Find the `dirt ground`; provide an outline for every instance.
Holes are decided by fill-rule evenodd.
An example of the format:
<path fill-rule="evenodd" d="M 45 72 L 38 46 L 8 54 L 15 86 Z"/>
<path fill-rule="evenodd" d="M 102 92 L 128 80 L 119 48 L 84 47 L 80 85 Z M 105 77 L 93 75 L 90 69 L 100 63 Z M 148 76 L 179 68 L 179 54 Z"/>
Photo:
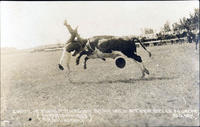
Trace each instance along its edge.
<path fill-rule="evenodd" d="M 71 74 L 67 76 L 67 70 L 62 71 L 58 69 L 58 62 L 62 51 L 46 52 L 37 52 L 33 53 L 27 52 L 16 54 L 5 54 L 1 55 L 1 127 L 72 127 L 129 127 L 152 126 L 195 126 L 199 125 L 199 94 L 199 51 L 195 50 L 195 44 L 183 43 L 185 44 L 179 44 L 150 47 L 147 48 L 153 53 L 150 59 L 147 53 L 141 48 L 137 49 L 142 58 L 145 65 L 150 71 L 150 75 L 141 80 L 141 72 L 137 65 L 131 59 L 126 59 L 126 65 L 124 69 L 120 69 L 115 66 L 115 61 L 111 59 L 104 61 L 98 59 L 92 60 L 88 60 L 88 66 L 87 71 L 83 69 L 83 59 L 77 67 L 73 58 L 71 62 Z"/>

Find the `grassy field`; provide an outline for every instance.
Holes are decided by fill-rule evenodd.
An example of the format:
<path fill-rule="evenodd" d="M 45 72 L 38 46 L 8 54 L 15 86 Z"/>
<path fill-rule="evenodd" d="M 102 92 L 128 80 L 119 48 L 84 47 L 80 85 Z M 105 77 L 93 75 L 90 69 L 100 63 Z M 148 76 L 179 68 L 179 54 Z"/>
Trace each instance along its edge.
<path fill-rule="evenodd" d="M 147 53 L 140 47 L 137 52 L 142 56 L 145 66 L 150 70 L 150 75 L 145 77 L 144 79 L 140 79 L 141 73 L 137 65 L 131 59 L 126 59 L 126 67 L 123 69 L 116 68 L 114 60 L 110 59 L 103 61 L 99 59 L 93 60 L 89 60 L 87 65 L 87 70 L 83 70 L 83 59 L 77 67 L 73 58 L 70 64 L 72 72 L 68 77 L 66 70 L 60 71 L 57 66 L 62 51 L 48 52 L 40 52 L 30 53 L 28 52 L 12 54 L 1 54 L 1 127 L 8 127 L 72 127 L 70 126 L 79 127 L 124 127 L 157 126 L 199 125 L 198 114 L 195 112 L 199 110 L 199 51 L 195 50 L 195 44 L 181 44 L 167 45 L 147 48 L 153 53 L 150 59 Z M 194 113 L 174 113 L 180 111 L 193 109 Z M 172 113 L 162 113 L 163 110 L 172 110 Z M 130 109 L 136 110 L 140 112 L 131 112 Z M 56 114 L 60 117 L 51 116 Z M 74 109 L 81 111 L 77 113 Z M 87 112 L 82 111 L 87 110 Z M 149 110 L 152 112 L 147 112 Z"/>

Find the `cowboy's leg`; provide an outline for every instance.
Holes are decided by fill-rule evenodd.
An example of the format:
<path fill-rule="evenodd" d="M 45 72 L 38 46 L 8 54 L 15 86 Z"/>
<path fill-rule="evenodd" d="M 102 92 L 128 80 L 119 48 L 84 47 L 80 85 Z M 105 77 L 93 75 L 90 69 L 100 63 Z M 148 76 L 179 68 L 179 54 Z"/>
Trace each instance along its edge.
<path fill-rule="evenodd" d="M 60 61 L 58 65 L 59 65 L 59 69 L 62 70 L 64 70 L 64 67 L 62 66 L 62 62 L 65 55 L 66 45 L 63 49 L 61 56 Z"/>

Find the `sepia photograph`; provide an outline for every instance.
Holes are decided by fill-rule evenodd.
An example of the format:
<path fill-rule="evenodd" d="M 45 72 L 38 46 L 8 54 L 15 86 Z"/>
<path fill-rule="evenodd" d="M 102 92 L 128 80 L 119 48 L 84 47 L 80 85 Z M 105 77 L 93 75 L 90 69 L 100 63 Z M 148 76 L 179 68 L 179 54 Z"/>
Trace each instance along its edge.
<path fill-rule="evenodd" d="M 199 1 L 28 1 L 0 1 L 1 26 L 1 34 L 0 38 L 1 54 L 1 127 L 155 127 L 200 126 L 199 113 L 200 108 L 199 99 L 199 41 L 200 37 L 199 30 Z"/>

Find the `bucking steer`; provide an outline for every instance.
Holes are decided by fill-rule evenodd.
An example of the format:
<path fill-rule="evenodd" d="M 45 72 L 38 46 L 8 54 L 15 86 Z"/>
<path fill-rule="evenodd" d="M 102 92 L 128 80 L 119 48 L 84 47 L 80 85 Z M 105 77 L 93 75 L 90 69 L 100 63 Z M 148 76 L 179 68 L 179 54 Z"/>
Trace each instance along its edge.
<path fill-rule="evenodd" d="M 151 54 L 145 47 L 139 39 L 135 37 L 131 38 L 124 38 L 112 36 L 95 36 L 91 38 L 85 39 L 81 38 L 77 31 L 77 27 L 74 31 L 69 24 L 65 21 L 64 25 L 67 27 L 71 35 L 71 37 L 66 44 L 63 49 L 62 55 L 60 60 L 59 67 L 61 70 L 65 70 L 64 69 L 62 65 L 62 61 L 65 53 L 66 51 L 68 55 L 67 66 L 70 70 L 69 66 L 70 56 L 72 52 L 75 52 L 71 55 L 73 56 L 77 56 L 75 55 L 79 54 L 77 58 L 76 59 L 76 65 L 78 65 L 81 57 L 84 55 L 87 55 L 84 59 L 84 69 L 88 68 L 86 64 L 89 59 L 94 59 L 99 58 L 105 61 L 107 59 L 105 58 L 110 58 L 114 59 L 118 57 L 118 56 L 125 55 L 126 57 L 131 59 L 136 62 L 139 66 L 142 72 L 142 78 L 146 75 L 144 74 L 149 74 L 149 72 L 144 65 L 140 56 L 136 54 L 137 52 L 137 48 L 135 43 L 140 43 L 140 44 L 148 53 L 151 58 Z"/>

